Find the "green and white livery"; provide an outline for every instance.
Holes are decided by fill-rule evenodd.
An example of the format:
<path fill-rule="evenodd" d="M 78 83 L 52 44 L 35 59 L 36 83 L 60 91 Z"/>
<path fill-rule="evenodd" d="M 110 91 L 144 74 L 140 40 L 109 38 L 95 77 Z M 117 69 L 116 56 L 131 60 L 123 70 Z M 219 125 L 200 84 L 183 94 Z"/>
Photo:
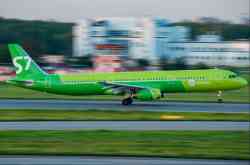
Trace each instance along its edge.
<path fill-rule="evenodd" d="M 248 84 L 246 80 L 232 72 L 227 70 L 216 69 L 198 70 L 165 71 L 151 71 L 129 72 L 101 73 L 89 73 L 61 75 L 57 74 L 48 74 L 43 71 L 18 44 L 9 44 L 8 46 L 10 51 L 13 63 L 16 69 L 16 76 L 6 82 L 17 86 L 50 93 L 69 95 L 102 95 L 106 94 L 111 95 L 124 95 L 122 102 L 123 105 L 128 105 L 132 103 L 134 98 L 145 101 L 156 100 L 164 96 L 164 93 L 183 92 L 220 92 L 225 90 L 240 89 Z"/>

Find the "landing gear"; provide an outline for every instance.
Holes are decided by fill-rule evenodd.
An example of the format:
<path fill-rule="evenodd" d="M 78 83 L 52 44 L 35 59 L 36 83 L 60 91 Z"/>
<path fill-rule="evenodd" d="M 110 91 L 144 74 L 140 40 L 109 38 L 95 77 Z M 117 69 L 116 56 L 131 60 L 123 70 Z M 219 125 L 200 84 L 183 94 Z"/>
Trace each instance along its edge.
<path fill-rule="evenodd" d="M 134 102 L 133 101 L 132 97 L 129 97 L 122 100 L 122 105 L 130 105 Z"/>
<path fill-rule="evenodd" d="M 222 95 L 222 91 L 218 91 L 217 96 L 218 99 L 217 100 L 218 103 L 222 103 L 223 102 Z"/>
<path fill-rule="evenodd" d="M 165 96 L 163 92 L 161 92 L 161 98 L 165 98 L 163 97 Z"/>

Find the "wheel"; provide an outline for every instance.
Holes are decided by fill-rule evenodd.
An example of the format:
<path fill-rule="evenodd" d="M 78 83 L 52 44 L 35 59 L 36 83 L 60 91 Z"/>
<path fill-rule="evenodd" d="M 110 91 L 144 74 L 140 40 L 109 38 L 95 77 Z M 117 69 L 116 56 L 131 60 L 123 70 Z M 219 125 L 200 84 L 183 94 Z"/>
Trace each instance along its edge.
<path fill-rule="evenodd" d="M 132 98 L 128 98 L 129 105 L 133 103 L 133 99 Z"/>
<path fill-rule="evenodd" d="M 127 98 L 122 100 L 122 105 L 128 105 L 132 104 L 133 100 L 132 98 Z"/>
<path fill-rule="evenodd" d="M 164 94 L 165 93 L 161 92 L 161 98 L 164 98 Z"/>
<path fill-rule="evenodd" d="M 123 99 L 125 100 L 122 100 L 122 105 L 129 105 L 129 103 L 127 99 Z"/>
<path fill-rule="evenodd" d="M 218 101 L 218 103 L 223 103 L 223 99 L 220 98 L 216 101 Z"/>
<path fill-rule="evenodd" d="M 222 91 L 218 91 L 217 97 L 218 97 L 217 101 L 218 103 L 222 103 L 223 102 L 222 95 Z"/>

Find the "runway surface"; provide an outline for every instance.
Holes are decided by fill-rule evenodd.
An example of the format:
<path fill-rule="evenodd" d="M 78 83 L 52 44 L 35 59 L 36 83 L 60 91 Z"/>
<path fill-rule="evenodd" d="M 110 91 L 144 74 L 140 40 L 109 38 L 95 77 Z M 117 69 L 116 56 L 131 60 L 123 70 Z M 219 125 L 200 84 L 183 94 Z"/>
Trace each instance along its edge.
<path fill-rule="evenodd" d="M 226 113 L 241 112 L 249 112 L 249 104 L 223 104 L 213 103 L 161 102 L 135 102 L 135 104 L 130 106 L 122 106 L 119 101 L 93 101 L 71 100 L 0 100 L 0 109 L 23 109 L 27 108 L 38 109 L 49 109 L 58 110 L 62 109 L 83 110 L 93 109 L 100 110 L 130 110 L 147 111 L 192 112 L 222 112 Z M 217 122 L 181 121 L 161 122 L 157 121 L 149 122 L 143 122 L 129 121 L 125 122 L 121 121 L 117 122 L 107 121 L 69 121 L 65 122 L 53 121 L 48 122 L 0 122 L 0 130 L 214 130 L 247 131 L 249 128 L 249 122 Z M 129 164 L 144 165 L 164 165 L 168 164 L 175 165 L 236 165 L 248 165 L 250 161 L 228 160 L 214 160 L 192 159 L 182 159 L 144 158 L 122 157 L 106 157 L 72 156 L 0 156 L 0 165 L 79 165 L 125 165 Z"/>
<path fill-rule="evenodd" d="M 249 122 L 207 122 L 201 121 L 203 122 L 195 121 L 174 121 L 166 122 L 154 121 L 150 122 L 144 121 L 90 121 L 52 121 L 48 122 L 45 121 L 41 122 L 0 122 L 0 130 L 103 130 L 101 129 L 108 130 L 231 130 L 229 131 L 238 130 L 246 131 L 249 130 Z"/>
<path fill-rule="evenodd" d="M 0 109 L 23 109 L 27 108 L 38 109 L 72 109 L 84 110 L 88 109 L 107 110 L 130 110 L 149 111 L 153 111 L 186 112 L 222 112 L 226 113 L 241 112 L 249 112 L 250 104 L 245 104 L 223 103 L 211 103 L 177 102 L 136 102 L 132 105 L 128 106 L 122 106 L 119 101 L 97 101 L 75 100 L 17 100 L 7 99 L 5 100 L 0 100 Z"/>
<path fill-rule="evenodd" d="M 184 165 L 182 164 L 189 165 L 248 165 L 249 163 L 248 161 L 232 160 L 215 160 L 193 159 L 176 159 L 172 158 L 168 159 L 160 158 L 144 158 L 122 157 L 95 157 L 73 156 L 67 156 L 69 157 L 63 156 L 0 156 L 0 165 L 129 165 L 127 164 L 136 165 L 164 165 L 168 164 L 173 165 Z"/>

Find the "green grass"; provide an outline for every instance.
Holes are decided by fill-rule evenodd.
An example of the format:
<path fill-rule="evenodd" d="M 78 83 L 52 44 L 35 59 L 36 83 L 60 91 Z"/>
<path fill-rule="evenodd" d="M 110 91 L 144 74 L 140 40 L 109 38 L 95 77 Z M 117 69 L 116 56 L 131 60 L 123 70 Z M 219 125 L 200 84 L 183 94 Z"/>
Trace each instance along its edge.
<path fill-rule="evenodd" d="M 0 154 L 5 154 L 23 155 L 27 154 L 38 155 L 97 155 L 120 156 L 144 156 L 167 157 L 198 158 L 229 159 L 250 159 L 249 140 L 249 132 L 237 131 L 107 131 L 102 130 L 98 131 L 0 131 Z"/>
<path fill-rule="evenodd" d="M 129 111 L 106 111 L 88 110 L 84 111 L 76 110 L 58 110 L 54 111 L 50 110 L 0 110 L 0 121 L 98 121 L 157 121 L 161 120 L 168 121 L 178 120 L 185 121 L 249 121 L 249 113 L 217 113 L 195 112 L 151 112 Z"/>
<path fill-rule="evenodd" d="M 120 100 L 123 98 L 120 96 L 113 96 L 103 95 L 95 96 L 97 95 L 89 96 L 69 96 L 61 95 L 49 94 L 44 92 L 40 92 L 27 89 L 20 88 L 5 84 L 0 84 L 0 99 L 8 99 L 6 98 L 13 99 L 74 99 L 95 100 Z M 170 93 L 171 94 L 166 94 L 166 98 L 161 99 L 161 100 L 166 101 L 191 101 L 210 102 L 216 102 L 217 100 L 216 93 L 178 93 L 174 94 Z M 249 94 L 250 87 L 247 87 L 239 90 L 229 91 L 223 92 L 223 98 L 225 102 L 235 102 L 246 103 L 250 103 Z"/>

